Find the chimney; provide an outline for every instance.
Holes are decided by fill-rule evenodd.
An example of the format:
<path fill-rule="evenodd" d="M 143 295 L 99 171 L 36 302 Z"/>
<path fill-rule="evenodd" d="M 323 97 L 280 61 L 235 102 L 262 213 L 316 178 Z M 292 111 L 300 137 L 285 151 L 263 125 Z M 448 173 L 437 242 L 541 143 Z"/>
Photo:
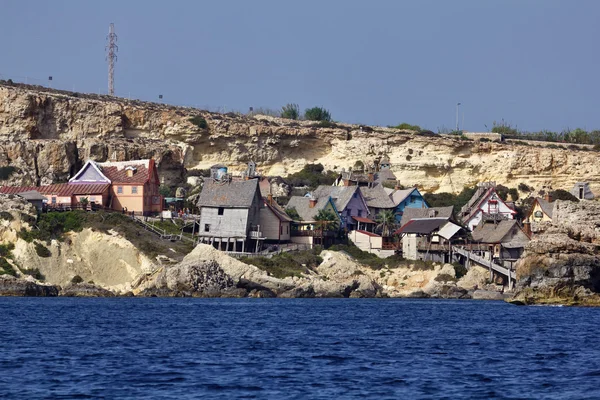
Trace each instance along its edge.
<path fill-rule="evenodd" d="M 553 198 L 550 192 L 547 192 L 544 198 L 547 202 L 552 202 L 553 200 Z"/>
<path fill-rule="evenodd" d="M 309 197 L 309 208 L 313 208 L 315 207 L 317 203 L 317 199 L 311 197 L 310 199 Z"/>
<path fill-rule="evenodd" d="M 273 202 L 273 197 L 271 193 L 269 193 L 267 197 L 267 200 L 268 204 L 272 206 Z"/>
<path fill-rule="evenodd" d="M 531 224 L 529 220 L 523 222 L 523 229 L 526 234 L 530 237 L 532 236 Z"/>

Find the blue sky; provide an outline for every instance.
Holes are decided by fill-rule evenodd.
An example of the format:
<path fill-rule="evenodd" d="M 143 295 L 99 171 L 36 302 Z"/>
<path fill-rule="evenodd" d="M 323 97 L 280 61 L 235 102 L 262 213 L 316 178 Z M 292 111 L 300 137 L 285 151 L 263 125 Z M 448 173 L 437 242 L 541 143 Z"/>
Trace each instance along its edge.
<path fill-rule="evenodd" d="M 292 1 L 271 0 L 157 1 L 42 1 L 2 0 L 0 22 L 1 49 L 0 74 L 2 78 L 46 84 L 47 76 L 52 75 L 54 87 L 87 92 L 107 91 L 107 69 L 104 49 L 109 23 L 115 22 L 119 48 L 115 82 L 116 95 L 155 101 L 161 93 L 167 103 L 246 111 L 250 106 L 276 108 L 293 101 L 303 109 L 317 105 L 327 107 L 336 121 L 389 126 L 406 121 L 435 131 L 455 126 L 456 103 L 461 101 L 461 127 L 478 132 L 503 119 L 524 130 L 576 128 L 600 129 L 598 106 L 600 53 L 598 49 L 600 2 L 593 0 L 562 1 L 550 0 L 514 0 L 492 1 L 470 0 L 371 0 L 314 0 Z"/>

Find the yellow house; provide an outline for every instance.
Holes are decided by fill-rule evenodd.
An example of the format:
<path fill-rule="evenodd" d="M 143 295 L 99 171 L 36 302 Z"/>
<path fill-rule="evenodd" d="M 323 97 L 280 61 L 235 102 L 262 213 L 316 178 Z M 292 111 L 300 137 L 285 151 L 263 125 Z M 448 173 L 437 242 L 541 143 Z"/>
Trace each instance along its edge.
<path fill-rule="evenodd" d="M 553 203 L 549 202 L 550 198 L 543 199 L 541 198 L 535 198 L 535 199 L 527 215 L 526 220 L 532 222 L 552 222 Z"/>

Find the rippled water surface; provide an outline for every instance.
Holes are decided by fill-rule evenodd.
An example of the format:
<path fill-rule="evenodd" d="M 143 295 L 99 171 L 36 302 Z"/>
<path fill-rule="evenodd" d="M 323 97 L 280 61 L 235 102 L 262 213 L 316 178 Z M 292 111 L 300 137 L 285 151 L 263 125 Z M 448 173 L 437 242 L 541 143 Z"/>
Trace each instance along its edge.
<path fill-rule="evenodd" d="M 0 298 L 0 398 L 36 398 L 324 398 L 600 398 L 600 309 L 533 307 L 518 307 L 498 302 L 424 300 L 350 299 L 139 299 Z"/>

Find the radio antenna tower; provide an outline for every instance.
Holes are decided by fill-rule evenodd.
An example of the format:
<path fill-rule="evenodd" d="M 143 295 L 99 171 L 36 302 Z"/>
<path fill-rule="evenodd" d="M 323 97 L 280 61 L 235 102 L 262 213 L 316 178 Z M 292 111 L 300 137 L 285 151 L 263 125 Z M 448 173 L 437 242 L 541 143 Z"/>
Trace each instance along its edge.
<path fill-rule="evenodd" d="M 114 96 L 114 65 L 117 60 L 116 52 L 118 51 L 118 47 L 116 44 L 117 36 L 114 32 L 114 23 L 111 23 L 109 29 L 109 33 L 107 37 L 108 43 L 105 49 L 107 51 L 108 71 L 108 93 L 110 96 Z"/>

